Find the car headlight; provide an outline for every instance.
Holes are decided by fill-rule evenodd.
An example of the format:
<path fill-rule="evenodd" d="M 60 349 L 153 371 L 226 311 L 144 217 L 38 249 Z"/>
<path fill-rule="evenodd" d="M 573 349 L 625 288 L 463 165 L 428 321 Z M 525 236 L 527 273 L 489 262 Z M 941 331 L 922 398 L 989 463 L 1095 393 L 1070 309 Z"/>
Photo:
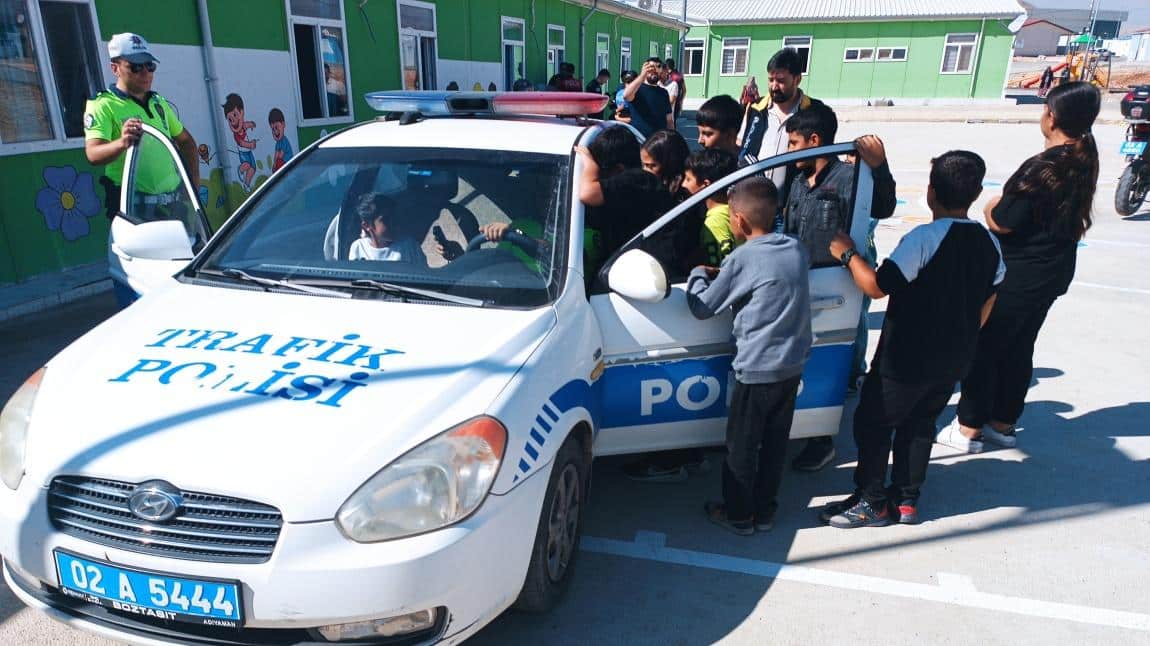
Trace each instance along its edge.
<path fill-rule="evenodd" d="M 481 415 L 458 425 L 425 442 L 382 469 L 361 486 L 341 507 L 336 516 L 337 524 L 347 537 L 354 541 L 364 543 L 384 541 L 429 532 L 465 519 L 477 509 L 488 494 L 500 467 L 507 439 L 506 429 L 497 419 Z"/>
<path fill-rule="evenodd" d="M 24 474 L 24 464 L 28 426 L 30 421 L 33 405 L 46 368 L 40 368 L 28 378 L 9 400 L 0 414 L 0 478 L 12 491 L 17 489 Z"/>

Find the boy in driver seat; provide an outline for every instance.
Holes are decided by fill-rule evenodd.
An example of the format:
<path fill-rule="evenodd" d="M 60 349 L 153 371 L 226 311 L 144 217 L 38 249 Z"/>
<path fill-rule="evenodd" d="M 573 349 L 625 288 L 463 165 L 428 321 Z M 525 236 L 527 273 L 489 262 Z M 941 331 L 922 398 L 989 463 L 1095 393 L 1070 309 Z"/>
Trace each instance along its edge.
<path fill-rule="evenodd" d="M 410 262 L 422 266 L 427 266 L 427 259 L 414 237 L 397 235 L 394 218 L 397 209 L 394 201 L 381 193 L 369 192 L 361 197 L 357 210 L 362 230 L 361 237 L 352 244 L 349 251 L 349 260 L 397 261 Z"/>

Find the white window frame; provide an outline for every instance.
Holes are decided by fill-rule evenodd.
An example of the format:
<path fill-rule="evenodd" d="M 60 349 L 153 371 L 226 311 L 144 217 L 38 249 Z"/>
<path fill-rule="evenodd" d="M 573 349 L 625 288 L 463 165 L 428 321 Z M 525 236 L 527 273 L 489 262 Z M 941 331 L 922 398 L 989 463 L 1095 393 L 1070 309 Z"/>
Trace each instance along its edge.
<path fill-rule="evenodd" d="M 546 47 L 549 58 L 552 51 L 558 50 L 561 54 L 555 61 L 555 67 L 554 71 L 548 70 L 549 74 L 548 78 L 550 78 L 550 74 L 558 73 L 559 68 L 559 64 L 566 61 L 566 31 L 565 26 L 552 24 L 548 24 L 546 30 L 546 38 L 547 36 Z M 562 44 L 557 46 L 551 44 L 551 31 L 556 31 L 562 33 Z"/>
<path fill-rule="evenodd" d="M 942 75 L 967 75 L 972 74 L 976 65 L 978 46 L 978 34 L 974 32 L 957 32 L 955 33 L 946 33 L 944 40 L 944 45 L 941 57 L 939 72 Z M 962 70 L 957 68 L 957 63 L 961 56 L 956 57 L 956 69 L 953 71 L 944 71 L 947 49 L 952 46 L 958 47 L 960 52 L 962 47 L 969 46 L 971 49 L 971 54 L 969 60 L 969 68 Z M 957 36 L 969 36 L 974 38 L 973 42 L 967 43 L 956 43 L 953 45 L 949 42 L 951 38 Z"/>
<path fill-rule="evenodd" d="M 674 46 L 670 43 L 664 43 L 664 60 L 670 58 L 674 58 Z"/>
<path fill-rule="evenodd" d="M 682 64 L 683 68 L 682 72 L 684 76 L 701 76 L 705 75 L 707 62 L 706 55 L 707 39 L 684 40 L 684 54 Z M 690 72 L 690 67 L 691 53 L 699 50 L 702 64 L 700 72 L 696 74 Z M 690 43 L 699 43 L 699 46 L 694 46 Z"/>
<path fill-rule="evenodd" d="M 527 32 L 525 19 L 512 16 L 501 16 L 500 21 L 501 74 L 506 74 L 507 68 L 506 51 L 507 45 L 517 46 L 522 47 L 523 55 L 523 71 L 521 78 L 528 78 L 529 74 L 527 68 L 527 53 L 526 40 Z M 518 24 L 522 32 L 522 39 L 517 41 L 507 39 L 504 34 L 504 29 L 509 24 Z M 509 87 L 502 88 L 508 92 L 513 88 Z M 510 79 L 512 84 L 520 77 Z"/>
<path fill-rule="evenodd" d="M 873 62 L 876 60 L 877 52 L 877 47 L 869 46 L 863 46 L 861 47 L 848 47 L 844 49 L 843 60 L 844 63 L 854 63 Z M 865 58 L 861 57 L 863 51 L 869 51 L 870 53 L 869 57 Z M 847 56 L 852 51 L 856 52 L 856 57 L 852 59 Z"/>
<path fill-rule="evenodd" d="M 48 52 L 47 40 L 40 8 L 40 0 L 24 0 L 26 11 L 30 24 L 30 33 L 36 50 L 36 61 L 40 72 L 43 95 L 47 104 L 49 118 L 53 136 L 43 140 L 9 143 L 0 142 L 0 157 L 23 154 L 80 148 L 84 146 L 85 136 L 73 137 L 66 137 L 61 102 Z M 88 6 L 95 40 L 98 45 L 105 42 L 101 37 L 94 0 L 51 0 L 57 2 L 63 2 Z M 96 56 L 101 67 L 102 77 L 106 84 L 110 84 L 109 61 L 106 57 L 106 49 L 101 51 L 98 46 Z"/>
<path fill-rule="evenodd" d="M 619 72 L 620 78 L 625 71 L 633 68 L 633 57 L 632 38 L 628 37 L 620 38 L 620 67 Z M 624 63 L 624 54 L 628 60 Z"/>
<path fill-rule="evenodd" d="M 649 41 L 649 54 L 647 58 L 659 57 L 659 43 L 656 41 Z"/>
<path fill-rule="evenodd" d="M 909 55 L 909 47 L 905 45 L 883 45 L 875 48 L 875 61 L 880 63 L 895 62 L 906 62 Z M 885 59 L 880 56 L 882 50 L 891 50 L 891 57 Z M 899 49 L 903 50 L 903 58 L 894 58 L 894 52 Z"/>
<path fill-rule="evenodd" d="M 292 83 L 296 97 L 296 102 L 298 125 L 302 127 L 335 125 L 355 122 L 354 111 L 353 89 L 350 60 L 348 56 L 348 33 L 346 25 L 343 3 L 338 3 L 340 14 L 340 20 L 316 18 L 307 16 L 296 16 L 292 14 L 290 0 L 284 0 L 284 4 L 287 21 L 292 70 L 296 75 Z M 345 80 L 348 97 L 348 116 L 305 118 L 302 100 L 302 89 L 298 80 L 298 63 L 294 24 L 310 25 L 319 29 L 323 27 L 334 27 L 340 29 L 343 36 L 342 41 Z M 417 4 L 408 0 L 400 0 L 405 4 Z M 321 96 L 321 103 L 325 99 Z"/>
<path fill-rule="evenodd" d="M 810 73 L 811 58 L 813 53 L 813 35 L 788 35 L 783 37 L 783 48 L 789 47 L 798 50 L 806 49 L 807 53 L 805 69 L 801 70 L 801 74 L 806 75 Z M 806 39 L 806 45 L 787 45 L 787 39 Z"/>
<path fill-rule="evenodd" d="M 405 34 L 420 37 L 430 37 L 434 42 L 435 65 L 438 66 L 439 57 L 438 50 L 438 20 L 437 9 L 434 3 L 417 0 L 396 0 L 397 35 L 400 39 L 398 43 L 402 49 L 402 38 Z M 432 12 L 433 30 L 430 31 L 401 26 L 401 9 L 404 5 L 418 8 L 427 9 Z M 397 63 L 399 71 L 400 87 L 403 88 L 403 76 L 404 72 L 402 51 L 400 49 Z M 437 88 L 423 88 L 427 90 L 437 90 Z M 438 68 L 435 75 L 438 83 Z M 417 57 L 422 53 L 417 50 Z"/>
<path fill-rule="evenodd" d="M 750 53 L 752 43 L 752 39 L 748 36 L 743 36 L 739 37 L 724 37 L 722 40 L 722 46 L 720 58 L 720 76 L 746 76 L 749 67 Z M 722 67 L 725 54 L 728 48 L 733 50 L 746 49 L 746 55 L 743 70 L 734 69 L 730 72 L 723 72 Z M 728 46 L 728 41 L 736 41 L 746 41 L 746 45 L 736 45 Z M 737 61 L 737 54 L 731 61 Z"/>
<path fill-rule="evenodd" d="M 611 45 L 610 35 L 606 33 L 596 33 L 595 38 L 595 48 L 593 51 L 596 71 L 605 67 L 609 68 L 610 58 L 610 43 Z M 598 47 L 601 41 L 606 41 L 606 49 L 603 54 L 603 62 L 600 63 Z"/>

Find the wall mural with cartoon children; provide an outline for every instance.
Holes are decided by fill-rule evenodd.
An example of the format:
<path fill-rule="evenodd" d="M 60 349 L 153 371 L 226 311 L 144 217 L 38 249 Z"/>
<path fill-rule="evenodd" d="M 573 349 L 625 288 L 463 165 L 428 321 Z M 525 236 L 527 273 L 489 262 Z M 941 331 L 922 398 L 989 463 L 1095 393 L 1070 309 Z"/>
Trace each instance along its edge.
<path fill-rule="evenodd" d="M 243 99 L 240 95 L 233 93 L 228 94 L 222 107 L 235 142 L 237 149 L 232 152 L 237 155 L 239 165 L 237 169 L 238 175 L 246 190 L 250 191 L 252 187 L 252 179 L 256 172 L 256 160 L 252 151 L 256 148 L 257 140 L 248 139 L 248 131 L 256 128 L 255 122 L 245 120 L 245 111 Z"/>
<path fill-rule="evenodd" d="M 268 115 L 269 127 L 275 142 L 274 157 L 272 167 L 273 172 L 277 171 L 289 161 L 293 156 L 293 150 L 292 145 L 285 132 L 285 117 L 283 112 L 278 108 L 272 108 Z"/>

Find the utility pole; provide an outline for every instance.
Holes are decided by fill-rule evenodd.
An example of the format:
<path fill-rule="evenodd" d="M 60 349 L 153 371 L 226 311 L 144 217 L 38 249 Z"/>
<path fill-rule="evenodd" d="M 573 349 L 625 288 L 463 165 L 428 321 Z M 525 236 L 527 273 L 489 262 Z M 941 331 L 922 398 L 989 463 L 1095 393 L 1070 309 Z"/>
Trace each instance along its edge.
<path fill-rule="evenodd" d="M 682 31 L 680 36 L 679 51 L 679 70 L 681 74 L 685 73 L 687 62 L 685 59 L 685 40 L 687 33 L 686 31 Z M 681 18 L 684 25 L 687 21 L 687 0 L 682 0 L 682 9 Z"/>

